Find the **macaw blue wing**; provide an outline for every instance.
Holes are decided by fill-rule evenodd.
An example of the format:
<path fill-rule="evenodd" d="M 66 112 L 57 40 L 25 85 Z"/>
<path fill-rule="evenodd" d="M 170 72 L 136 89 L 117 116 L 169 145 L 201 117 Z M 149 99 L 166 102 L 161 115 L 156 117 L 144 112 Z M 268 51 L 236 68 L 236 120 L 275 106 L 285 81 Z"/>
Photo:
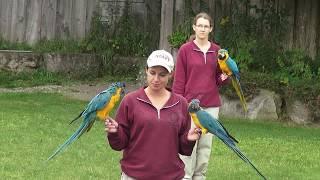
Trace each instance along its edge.
<path fill-rule="evenodd" d="M 215 135 L 229 148 L 235 153 L 236 153 L 238 157 L 242 159 L 243 161 L 247 163 L 264 179 L 266 179 L 265 177 L 253 164 L 241 151 L 236 145 L 237 140 L 231 136 L 225 128 L 217 119 L 213 117 L 208 113 L 202 110 L 200 110 L 196 112 L 197 117 L 202 126 L 206 128 L 211 133 Z"/>
<path fill-rule="evenodd" d="M 233 75 L 239 80 L 240 80 L 240 73 L 236 63 L 230 56 L 229 57 L 226 61 L 226 63 L 229 68 L 232 72 Z"/>
<path fill-rule="evenodd" d="M 98 110 L 102 109 L 105 105 L 106 103 L 110 101 L 112 95 L 109 91 L 109 89 L 106 89 L 98 94 L 93 98 L 91 100 L 83 111 L 74 119 L 69 123 L 71 124 L 82 116 L 82 117 L 86 117 L 88 113 L 89 114 Z"/>
<path fill-rule="evenodd" d="M 231 136 L 227 130 L 218 119 L 215 118 L 205 111 L 201 110 L 200 110 L 196 112 L 197 118 L 198 116 L 199 121 L 203 127 L 205 127 L 208 131 L 209 132 L 216 135 L 217 134 L 225 134 L 235 142 L 238 143 L 238 139 L 237 141 L 233 136 Z"/>
<path fill-rule="evenodd" d="M 88 104 L 84 110 L 73 120 L 70 123 L 70 124 L 81 117 L 83 118 L 83 120 L 78 129 L 59 147 L 48 159 L 49 160 L 56 156 L 59 153 L 63 150 L 69 145 L 76 140 L 81 137 L 81 136 L 84 132 L 88 132 L 92 127 L 97 118 L 104 120 L 105 117 L 114 106 L 117 100 L 118 101 L 119 101 L 123 94 L 125 85 L 124 83 L 115 83 L 110 86 L 110 87 L 96 95 Z M 119 97 L 117 98 L 112 98 L 114 97 Z M 98 113 L 102 112 L 100 115 Z"/>
<path fill-rule="evenodd" d="M 113 94 L 113 93 L 108 89 L 101 92 L 92 99 L 89 103 L 87 107 L 84 112 L 84 114 L 90 113 L 93 112 L 97 112 L 95 111 L 100 110 L 105 107 L 105 106 L 110 100 Z"/>

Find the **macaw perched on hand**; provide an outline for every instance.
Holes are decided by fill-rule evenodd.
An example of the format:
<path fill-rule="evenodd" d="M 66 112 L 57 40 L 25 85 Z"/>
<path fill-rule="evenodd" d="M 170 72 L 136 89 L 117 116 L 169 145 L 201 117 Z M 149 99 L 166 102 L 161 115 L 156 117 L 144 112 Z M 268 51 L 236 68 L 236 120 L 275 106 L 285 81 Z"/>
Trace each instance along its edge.
<path fill-rule="evenodd" d="M 94 123 L 97 118 L 103 121 L 104 121 L 106 117 L 108 117 L 110 112 L 114 109 L 115 105 L 119 102 L 124 95 L 125 93 L 125 83 L 119 82 L 115 82 L 117 83 L 113 83 L 105 90 L 96 95 L 89 103 L 87 106 L 75 119 L 70 122 L 70 124 L 81 117 L 83 117 L 83 119 L 82 123 L 78 129 L 65 141 L 65 143 L 60 146 L 48 159 L 49 160 L 56 156 L 58 154 L 63 150 L 69 145 L 80 137 L 84 132 L 88 132 L 90 130 Z"/>
<path fill-rule="evenodd" d="M 250 164 L 253 169 L 264 179 L 267 179 L 262 174 L 250 161 L 240 150 L 236 145 L 238 142 L 235 138 L 231 136 L 223 125 L 215 118 L 205 111 L 200 107 L 200 101 L 197 99 L 192 99 L 192 100 L 189 105 L 188 110 L 191 116 L 194 123 L 197 127 L 201 129 L 202 133 L 204 133 L 204 134 L 208 132 L 213 134 L 216 136 L 234 152 L 244 161 L 249 164 Z"/>
<path fill-rule="evenodd" d="M 233 87 L 235 88 L 237 94 L 240 99 L 240 101 L 245 112 L 247 112 L 247 106 L 245 98 L 240 84 L 240 73 L 236 63 L 235 62 L 229 55 L 227 50 L 223 49 L 220 49 L 218 52 L 218 63 L 223 73 L 224 73 L 230 77 L 231 77 Z"/>

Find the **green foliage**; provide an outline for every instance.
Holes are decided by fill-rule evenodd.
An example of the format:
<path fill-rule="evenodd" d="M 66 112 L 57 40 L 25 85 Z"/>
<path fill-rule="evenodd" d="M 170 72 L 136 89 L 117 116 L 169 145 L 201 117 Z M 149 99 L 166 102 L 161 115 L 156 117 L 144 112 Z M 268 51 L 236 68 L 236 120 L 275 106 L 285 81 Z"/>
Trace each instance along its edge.
<path fill-rule="evenodd" d="M 238 43 L 239 47 L 236 51 L 237 51 L 237 55 L 235 60 L 239 67 L 242 71 L 247 71 L 252 68 L 252 64 L 253 65 L 255 61 L 254 56 L 250 51 L 252 49 L 256 47 L 257 45 L 257 44 L 256 40 L 252 39 L 251 39 L 247 41 L 248 42 L 242 41 Z M 235 51 L 235 49 L 231 49 L 230 54 L 232 58 L 232 50 Z"/>
<path fill-rule="evenodd" d="M 314 66 L 314 69 L 310 68 L 315 65 L 311 62 L 314 61 L 303 52 L 303 51 L 293 49 L 295 50 L 286 51 L 282 56 L 277 58 L 277 64 L 281 70 L 281 74 L 286 74 L 288 79 L 289 78 L 298 78 L 296 79 L 302 78 L 307 80 L 311 80 L 312 78 L 316 78 L 316 73 L 318 73 L 314 70 L 318 68 Z"/>
<path fill-rule="evenodd" d="M 52 52 L 59 53 L 79 53 L 83 52 L 80 45 L 81 45 L 79 41 L 70 39 L 63 40 L 61 39 L 53 39 L 51 40 L 41 40 L 36 43 L 32 48 L 33 52 L 44 53 L 48 53 Z"/>
<path fill-rule="evenodd" d="M 150 34 L 142 32 L 140 27 L 137 26 L 133 18 L 129 13 L 128 5 L 127 3 L 124 15 L 114 24 L 109 25 L 102 21 L 102 17 L 96 13 L 92 18 L 90 32 L 83 40 L 65 39 L 54 39 L 50 40 L 44 39 L 38 41 L 35 45 L 31 46 L 25 43 L 12 43 L 0 37 L 0 49 L 17 50 L 31 50 L 35 52 L 44 53 L 54 52 L 61 53 L 95 53 L 103 55 L 109 58 L 115 55 L 124 56 L 147 56 L 155 47 L 153 42 L 149 42 Z"/>
<path fill-rule="evenodd" d="M 315 59 L 310 62 L 311 69 L 312 73 L 314 73 L 319 79 L 320 77 L 320 54 L 318 54 Z"/>
<path fill-rule="evenodd" d="M 190 37 L 193 33 L 192 24 L 192 18 L 188 18 L 181 24 L 176 27 L 175 31 L 173 31 L 171 35 L 168 36 L 168 42 L 170 43 L 171 47 L 176 48 L 180 48 L 181 45 L 188 41 Z"/>
<path fill-rule="evenodd" d="M 118 62 L 114 58 L 115 56 L 136 57 L 146 57 L 152 50 L 156 49 L 158 43 L 150 41 L 151 34 L 142 31 L 141 27 L 139 27 L 130 13 L 130 5 L 127 1 L 123 16 L 118 21 L 114 21 L 112 25 L 102 21 L 102 17 L 96 13 L 92 18 L 90 32 L 85 38 L 80 40 L 66 39 L 67 40 L 59 39 L 48 40 L 44 39 L 38 42 L 32 47 L 23 43 L 11 43 L 0 38 L 0 49 L 16 49 L 31 50 L 35 52 L 44 53 L 54 52 L 59 53 L 93 53 L 101 55 L 104 60 L 104 74 L 114 76 L 131 76 L 136 78 L 139 70 L 138 65 L 131 65 L 130 70 L 121 69 L 123 62 Z"/>
<path fill-rule="evenodd" d="M 87 37 L 82 44 L 85 51 L 111 56 L 117 55 L 122 56 L 147 56 L 151 51 L 152 47 L 146 46 L 150 44 L 148 41 L 150 35 L 146 33 L 141 32 L 135 23 L 133 18 L 128 14 L 130 13 L 126 12 L 124 14 L 116 24 L 109 25 L 101 20 L 101 16 L 97 15 L 97 14 L 93 16 L 90 33 Z"/>
<path fill-rule="evenodd" d="M 117 26 L 117 30 L 113 36 L 113 37 L 114 38 L 109 40 L 112 45 L 115 54 L 122 56 L 134 56 L 143 57 L 148 56 L 151 51 L 150 47 L 147 45 L 151 44 L 148 42 L 150 38 L 149 37 L 150 35 L 141 31 L 140 28 L 135 25 L 134 19 L 130 16 L 128 12 L 122 16 Z"/>
<path fill-rule="evenodd" d="M 106 51 L 110 49 L 109 45 L 108 47 L 107 38 L 105 32 L 107 29 L 107 28 L 106 24 L 103 24 L 101 18 L 102 17 L 95 13 L 92 18 L 91 23 L 90 32 L 83 41 L 82 40 L 81 46 L 84 52 L 91 53 L 97 53 L 101 54 L 101 52 Z"/>
<path fill-rule="evenodd" d="M 4 37 L 0 36 L 0 50 L 32 50 L 32 47 L 29 45 L 23 42 L 10 42 L 2 38 Z"/>
<path fill-rule="evenodd" d="M 244 91 L 244 94 L 247 100 L 248 101 L 249 101 L 257 95 L 259 94 L 259 88 L 272 90 L 280 94 L 283 94 L 282 89 L 282 87 L 285 85 L 280 82 L 280 80 L 269 74 L 258 72 L 243 71 L 242 73 L 241 71 L 241 84 Z M 234 89 L 231 84 L 227 85 L 221 87 L 221 91 L 222 93 L 230 98 L 234 99 L 238 99 L 238 97 Z"/>
<path fill-rule="evenodd" d="M 232 58 L 237 62 L 242 76 L 241 80 L 245 95 L 249 99 L 255 94 L 257 94 L 258 88 L 263 88 L 272 90 L 282 95 L 282 97 L 296 97 L 308 104 L 313 113 L 318 113 L 316 109 L 320 109 L 320 103 L 317 104 L 315 99 L 319 96 L 316 92 L 320 92 L 319 85 L 320 87 L 319 78 L 320 61 L 319 54 L 313 61 L 304 51 L 297 49 L 286 50 L 283 46 L 286 42 L 285 39 L 288 27 L 288 17 L 286 9 L 276 9 L 273 1 L 267 1 L 263 8 L 259 8 L 255 6 L 248 6 L 247 1 L 237 1 L 233 7 L 231 16 L 226 16 L 221 18 L 217 24 L 215 37 L 223 48 L 227 48 Z M 233 91 L 227 90 L 223 90 L 231 97 L 236 98 Z M 246 11 L 238 7 L 250 7 Z"/>
<path fill-rule="evenodd" d="M 169 44 L 170 42 L 171 47 L 176 48 L 180 48 L 181 45 L 186 42 L 188 38 L 188 34 L 183 33 L 185 32 L 180 31 L 176 31 L 172 33 L 168 38 Z"/>
<path fill-rule="evenodd" d="M 252 71 L 272 73 L 280 70 L 277 66 L 276 60 L 283 52 L 282 42 L 286 32 L 287 26 L 287 15 L 285 14 L 285 10 L 281 10 L 277 11 L 272 5 L 266 6 L 260 10 L 255 6 L 250 7 L 250 11 L 256 12 L 256 15 L 249 15 L 240 8 L 246 5 L 246 1 L 238 1 L 233 8 L 231 17 L 228 16 L 221 18 L 218 24 L 215 36 L 218 41 L 223 48 L 228 48 L 235 59 L 239 59 L 239 67 L 243 67 Z"/>
<path fill-rule="evenodd" d="M 142 32 L 139 28 L 135 23 L 133 18 L 129 15 L 128 8 L 121 18 L 116 24 L 110 25 L 101 21 L 101 16 L 97 15 L 93 16 L 91 31 L 88 37 L 82 42 L 82 46 L 85 52 L 93 52 L 102 55 L 104 59 L 104 65 L 105 69 L 104 71 L 107 75 L 116 76 L 114 75 L 123 76 L 129 76 L 136 77 L 138 73 L 139 68 L 133 64 L 129 71 L 123 70 L 125 69 L 115 70 L 120 68 L 120 64 L 125 64 L 122 62 L 117 62 L 115 56 L 136 57 L 144 57 L 148 55 L 155 48 L 149 40 L 151 35 L 147 33 Z"/>

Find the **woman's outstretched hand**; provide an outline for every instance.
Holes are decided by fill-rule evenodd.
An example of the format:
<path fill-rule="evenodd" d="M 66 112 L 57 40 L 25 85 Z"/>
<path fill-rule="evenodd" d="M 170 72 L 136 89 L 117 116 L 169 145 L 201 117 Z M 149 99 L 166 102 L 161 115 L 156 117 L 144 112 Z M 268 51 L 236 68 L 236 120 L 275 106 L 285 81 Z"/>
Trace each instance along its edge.
<path fill-rule="evenodd" d="M 189 141 L 194 141 L 199 140 L 199 139 L 201 135 L 201 129 L 196 127 L 195 128 L 191 128 L 189 131 L 187 138 Z"/>
<path fill-rule="evenodd" d="M 118 132 L 118 124 L 115 120 L 110 117 L 107 117 L 105 120 L 105 131 L 108 133 L 114 133 Z"/>

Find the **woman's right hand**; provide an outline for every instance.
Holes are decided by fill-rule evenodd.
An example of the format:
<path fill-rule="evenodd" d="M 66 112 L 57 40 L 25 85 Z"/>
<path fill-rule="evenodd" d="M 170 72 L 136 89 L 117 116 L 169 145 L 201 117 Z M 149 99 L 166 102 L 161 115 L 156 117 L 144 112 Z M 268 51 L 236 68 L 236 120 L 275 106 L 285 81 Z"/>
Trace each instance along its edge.
<path fill-rule="evenodd" d="M 195 128 L 191 128 L 189 131 L 187 138 L 189 141 L 195 141 L 200 139 L 201 135 L 201 129 L 196 127 Z"/>
<path fill-rule="evenodd" d="M 118 124 L 115 120 L 110 117 L 107 117 L 105 120 L 105 131 L 108 133 L 114 133 L 118 132 Z"/>

